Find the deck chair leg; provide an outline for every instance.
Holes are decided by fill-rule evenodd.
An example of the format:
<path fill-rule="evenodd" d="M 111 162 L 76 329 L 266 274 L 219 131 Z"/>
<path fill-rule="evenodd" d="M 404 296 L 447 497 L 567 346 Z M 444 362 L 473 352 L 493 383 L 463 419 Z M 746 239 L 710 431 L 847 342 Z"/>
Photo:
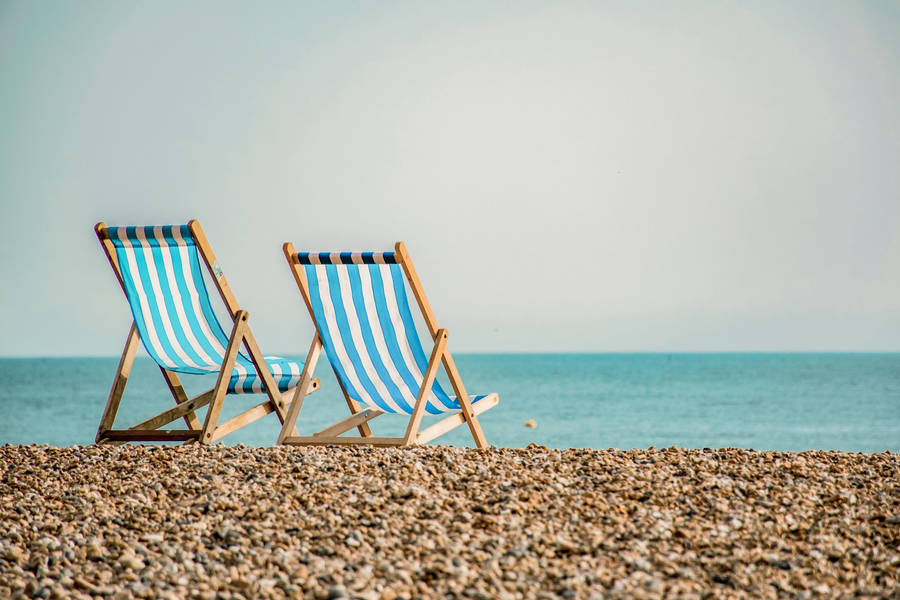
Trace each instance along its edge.
<path fill-rule="evenodd" d="M 461 414 L 469 427 L 477 448 L 484 449 L 488 447 L 487 443 L 468 396 L 459 373 L 450 352 L 443 353 L 443 363 L 461 408 Z"/>
<path fill-rule="evenodd" d="M 200 438 L 200 443 L 211 443 L 221 410 L 223 401 L 226 395 L 233 368 L 244 337 L 244 333 L 246 329 L 247 315 L 246 311 L 238 310 L 235 316 L 235 321 L 226 351 L 223 363 L 214 388 L 214 395 L 207 412 Z"/>
<path fill-rule="evenodd" d="M 132 323 L 117 369 L 113 384 L 95 438 L 95 442 L 99 442 L 104 431 L 112 428 L 136 353 L 139 341 L 139 336 L 135 323 Z"/>
<path fill-rule="evenodd" d="M 173 372 L 160 367 L 160 370 L 163 375 L 176 403 L 181 404 L 190 400 L 185 392 L 177 375 Z M 191 430 L 200 430 L 201 426 L 199 420 L 193 411 L 183 417 L 187 427 Z"/>
<path fill-rule="evenodd" d="M 477 447 L 481 449 L 488 447 L 486 440 L 477 420 L 451 353 L 447 351 L 443 355 L 442 361 L 461 408 L 461 413 L 468 425 Z M 438 328 L 437 321 L 429 303 L 423 287 L 403 242 L 396 242 L 395 251 L 399 257 L 408 281 L 419 306 L 427 326 L 434 339 L 437 339 Z"/>
<path fill-rule="evenodd" d="M 441 358 L 445 351 L 448 334 L 446 329 L 439 329 L 436 335 L 433 349 L 418 395 L 405 435 L 405 445 L 410 445 L 415 441 L 428 398 L 434 381 L 441 363 Z"/>
<path fill-rule="evenodd" d="M 263 387 L 280 422 L 283 424 L 285 419 L 285 403 L 277 385 L 276 384 L 262 353 L 249 327 L 247 327 L 244 336 L 244 345 L 247 349 L 253 364 L 262 382 Z"/>
<path fill-rule="evenodd" d="M 277 439 L 276 444 L 281 444 L 286 437 L 297 436 L 296 421 L 311 382 L 315 367 L 322 349 L 322 344 L 318 333 L 315 333 L 305 361 L 300 383 L 283 421 L 282 428 Z"/>

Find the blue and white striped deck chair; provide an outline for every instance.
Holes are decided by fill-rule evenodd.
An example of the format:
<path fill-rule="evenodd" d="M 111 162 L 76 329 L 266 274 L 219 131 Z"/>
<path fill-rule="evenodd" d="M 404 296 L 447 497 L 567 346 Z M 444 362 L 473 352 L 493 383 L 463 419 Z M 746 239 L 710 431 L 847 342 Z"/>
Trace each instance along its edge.
<path fill-rule="evenodd" d="M 394 252 L 332 253 L 295 252 L 291 242 L 284 245 L 285 254 L 315 325 L 316 332 L 307 357 L 300 388 L 311 378 L 322 348 L 335 373 L 351 411 L 351 416 L 312 435 L 301 437 L 292 433 L 303 401 L 302 392 L 290 407 L 278 440 L 278 444 L 367 444 L 383 446 L 401 446 L 426 443 L 463 423 L 468 425 L 477 447 L 488 446 L 476 416 L 499 403 L 497 394 L 468 396 L 447 346 L 447 330 L 439 328 L 404 244 L 398 241 Z M 403 437 L 374 437 L 367 421 L 386 413 L 411 415 Z M 408 281 L 434 344 L 429 358 L 422 347 L 412 315 L 404 281 Z M 456 395 L 449 396 L 435 379 L 442 363 Z M 454 413 L 419 432 L 423 414 Z M 340 436 L 356 427 L 361 436 Z"/>
<path fill-rule="evenodd" d="M 210 443 L 274 411 L 283 423 L 287 405 L 296 394 L 302 374 L 302 363 L 277 357 L 263 356 L 248 325 L 248 314 L 240 308 L 198 222 L 194 220 L 182 226 L 108 227 L 102 222 L 95 225 L 95 230 L 128 301 L 134 318 L 97 433 L 96 442 L 159 441 L 194 441 Z M 128 429 L 112 429 L 139 342 L 158 365 L 176 402 L 176 406 Z M 264 393 L 269 397 L 266 401 L 222 423 L 217 423 L 226 394 Z M 226 334 L 213 310 L 203 277 L 200 261 L 201 256 L 233 320 L 230 335 Z M 215 386 L 199 396 L 188 399 L 177 373 L 194 374 L 219 373 Z M 188 430 L 161 430 L 163 426 L 181 418 L 187 423 Z M 202 427 L 194 411 L 209 404 Z M 318 387 L 318 380 L 308 380 L 304 389 L 307 394 Z M 243 345 L 248 354 L 240 352 Z"/>

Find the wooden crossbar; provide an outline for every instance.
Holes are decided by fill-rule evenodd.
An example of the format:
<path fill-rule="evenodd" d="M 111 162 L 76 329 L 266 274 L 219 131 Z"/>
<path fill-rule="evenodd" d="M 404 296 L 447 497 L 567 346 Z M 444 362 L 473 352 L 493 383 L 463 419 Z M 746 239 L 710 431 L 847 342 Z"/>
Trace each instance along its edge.
<path fill-rule="evenodd" d="M 228 434 L 265 416 L 274 411 L 269 401 L 267 400 L 249 409 L 222 423 L 218 424 L 213 433 L 210 441 L 214 442 Z"/>
<path fill-rule="evenodd" d="M 439 329 L 435 336 L 435 343 L 420 388 L 415 405 L 410 418 L 404 438 L 407 445 L 414 442 L 424 413 L 428 398 L 432 393 L 432 386 L 441 363 L 441 357 L 445 353 L 448 334 L 447 329 Z"/>
<path fill-rule="evenodd" d="M 132 430 L 155 430 L 202 407 L 207 405 L 212 400 L 215 390 L 211 389 L 201 394 L 138 424 L 130 428 Z"/>
<path fill-rule="evenodd" d="M 339 435 L 373 419 L 378 416 L 386 413 L 378 409 L 366 408 L 357 413 L 352 415 L 322 430 L 315 432 L 314 436 L 335 436 Z"/>
<path fill-rule="evenodd" d="M 446 433 L 456 427 L 465 423 L 465 416 L 460 412 L 449 416 L 419 432 L 414 441 L 418 444 L 424 444 Z M 473 404 L 473 415 L 477 416 L 492 408 L 498 404 L 499 398 L 498 394 L 492 394 Z"/>
<path fill-rule="evenodd" d="M 406 441 L 405 437 L 378 437 L 372 436 L 368 437 L 356 436 L 352 437 L 330 436 L 317 436 L 293 436 L 284 438 L 280 443 L 290 445 L 362 445 L 385 446 L 401 446 L 405 445 Z"/>
<path fill-rule="evenodd" d="M 144 430 L 129 429 L 125 430 L 107 430 L 100 433 L 99 441 L 127 441 L 131 442 L 140 441 L 181 441 L 196 440 L 200 438 L 201 432 L 198 430 Z"/>
<path fill-rule="evenodd" d="M 368 408 L 333 425 L 317 432 L 311 436 L 291 436 L 284 439 L 281 443 L 293 445 L 320 445 L 341 444 L 385 446 L 399 446 L 408 445 L 406 438 L 374 437 L 338 437 L 343 433 L 358 426 L 360 422 L 371 420 L 386 413 L 380 410 Z M 457 412 L 420 431 L 416 436 L 412 444 L 423 445 L 465 423 L 465 417 L 461 412 Z M 473 405 L 473 415 L 477 416 L 498 405 L 500 397 L 496 394 L 490 394 Z"/>
<path fill-rule="evenodd" d="M 209 404 L 214 396 L 215 389 L 211 389 L 199 395 L 138 424 L 128 429 L 137 437 L 139 431 L 151 432 L 172 438 L 163 431 L 157 429 Z M 213 441 L 217 440 L 247 424 L 251 423 L 275 411 L 268 400 L 220 424 L 215 430 Z M 308 394 L 319 387 L 320 381 L 316 379 L 310 383 Z M 286 391 L 283 395 L 292 397 L 298 387 L 294 387 Z"/>
<path fill-rule="evenodd" d="M 254 422 L 259 419 L 275 411 L 270 401 L 265 401 L 218 425 L 215 430 L 212 437 L 213 442 L 244 426 Z M 314 380 L 309 386 L 307 393 L 311 393 L 313 390 L 317 389 L 319 384 L 318 380 Z M 290 393 L 293 398 L 297 386 L 285 392 L 285 396 Z"/>

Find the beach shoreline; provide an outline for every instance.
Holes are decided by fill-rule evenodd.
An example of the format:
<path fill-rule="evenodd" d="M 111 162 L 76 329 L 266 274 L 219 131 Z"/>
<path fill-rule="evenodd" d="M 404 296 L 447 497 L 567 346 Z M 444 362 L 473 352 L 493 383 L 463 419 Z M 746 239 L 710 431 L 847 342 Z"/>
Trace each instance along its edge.
<path fill-rule="evenodd" d="M 863 454 L 827 451 L 773 452 L 733 449 L 555 450 L 542 447 L 478 450 L 440 446 L 407 449 L 190 446 L 97 446 L 67 447 L 0 446 L 0 597 L 110 597 L 235 598 L 254 597 L 357 598 L 440 597 L 502 598 L 733 597 L 776 598 L 899 597 L 900 589 L 900 456 L 891 453 Z"/>

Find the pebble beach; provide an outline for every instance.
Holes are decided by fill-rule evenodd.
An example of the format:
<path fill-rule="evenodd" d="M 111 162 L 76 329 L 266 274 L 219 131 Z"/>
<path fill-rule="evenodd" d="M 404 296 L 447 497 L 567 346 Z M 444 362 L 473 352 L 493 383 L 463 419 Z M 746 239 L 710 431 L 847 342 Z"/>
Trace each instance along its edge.
<path fill-rule="evenodd" d="M 791 598 L 900 597 L 900 460 L 894 453 L 863 454 L 817 451 L 790 453 L 732 449 L 554 450 L 542 447 L 478 450 L 440 446 L 408 449 L 187 446 L 100 446 L 66 447 L 0 446 L 0 598 L 362 598 L 366 599 L 425 598 Z"/>

